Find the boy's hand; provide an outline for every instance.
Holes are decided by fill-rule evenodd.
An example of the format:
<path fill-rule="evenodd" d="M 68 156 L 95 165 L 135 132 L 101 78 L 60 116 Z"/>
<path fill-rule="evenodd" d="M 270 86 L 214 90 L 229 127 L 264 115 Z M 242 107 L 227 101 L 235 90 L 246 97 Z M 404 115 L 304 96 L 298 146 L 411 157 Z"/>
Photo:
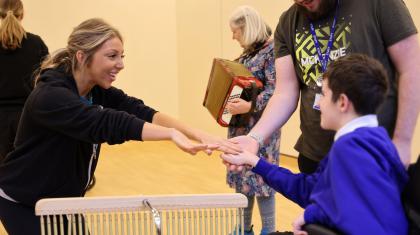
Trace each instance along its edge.
<path fill-rule="evenodd" d="M 292 224 L 293 228 L 293 231 L 294 235 L 308 235 L 307 232 L 306 232 L 302 230 L 302 227 L 305 223 L 304 216 L 303 212 Z"/>
<path fill-rule="evenodd" d="M 235 165 L 234 165 L 224 160 L 223 159 L 223 163 L 226 167 L 228 171 L 235 172 L 237 173 L 242 171 L 245 167 L 246 166 L 240 165 L 241 166 Z"/>
<path fill-rule="evenodd" d="M 236 154 L 221 154 L 221 156 L 220 156 L 224 161 L 225 165 L 227 166 L 230 171 L 240 171 L 242 170 L 244 166 L 248 165 L 254 167 L 258 163 L 259 159 L 257 156 L 247 151 L 243 151 L 243 152 Z"/>

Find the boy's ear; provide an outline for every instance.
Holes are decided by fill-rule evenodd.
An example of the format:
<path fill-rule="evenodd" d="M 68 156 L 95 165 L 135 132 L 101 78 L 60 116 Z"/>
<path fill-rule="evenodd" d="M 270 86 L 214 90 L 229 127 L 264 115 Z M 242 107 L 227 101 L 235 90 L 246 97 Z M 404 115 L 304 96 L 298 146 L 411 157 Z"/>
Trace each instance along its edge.
<path fill-rule="evenodd" d="M 340 111 L 344 113 L 349 111 L 350 107 L 351 109 L 352 104 L 348 97 L 344 94 L 340 94 L 339 98 L 338 99 L 338 103 Z"/>

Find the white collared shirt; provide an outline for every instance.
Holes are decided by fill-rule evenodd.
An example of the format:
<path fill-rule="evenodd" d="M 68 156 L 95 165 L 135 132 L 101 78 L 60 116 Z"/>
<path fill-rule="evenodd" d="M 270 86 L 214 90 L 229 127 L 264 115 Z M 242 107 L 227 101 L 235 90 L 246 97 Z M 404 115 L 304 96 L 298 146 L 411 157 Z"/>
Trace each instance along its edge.
<path fill-rule="evenodd" d="M 337 131 L 334 137 L 334 142 L 342 136 L 351 132 L 361 127 L 376 127 L 378 126 L 378 122 L 377 115 L 371 114 L 369 115 L 361 116 L 352 120 L 351 121 L 347 123 Z"/>

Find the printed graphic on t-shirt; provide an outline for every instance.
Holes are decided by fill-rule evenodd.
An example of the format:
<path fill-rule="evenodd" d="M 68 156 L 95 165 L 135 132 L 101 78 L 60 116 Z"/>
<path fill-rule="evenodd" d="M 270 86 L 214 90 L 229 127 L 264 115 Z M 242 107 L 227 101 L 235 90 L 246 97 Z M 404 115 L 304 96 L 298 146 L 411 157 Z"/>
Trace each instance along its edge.
<path fill-rule="evenodd" d="M 319 78 L 322 74 L 321 64 L 317 52 L 312 35 L 309 28 L 296 29 L 295 40 L 295 46 L 296 50 L 295 53 L 299 68 L 301 69 L 303 81 L 307 86 L 316 84 L 317 78 Z M 349 37 L 351 33 L 351 14 L 350 16 L 341 18 L 337 23 L 334 35 L 334 42 L 330 52 L 330 62 L 346 55 L 351 44 L 349 40 Z M 319 41 L 322 53 L 325 53 L 327 48 L 331 30 L 331 21 L 327 25 L 320 25 L 314 24 L 316 34 Z"/>

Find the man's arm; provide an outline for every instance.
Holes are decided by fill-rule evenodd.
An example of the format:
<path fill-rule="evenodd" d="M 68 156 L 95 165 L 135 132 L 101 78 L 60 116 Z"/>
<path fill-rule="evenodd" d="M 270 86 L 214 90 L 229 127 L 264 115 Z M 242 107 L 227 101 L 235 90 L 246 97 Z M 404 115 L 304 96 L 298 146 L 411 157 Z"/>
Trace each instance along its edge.
<path fill-rule="evenodd" d="M 393 141 L 399 152 L 401 160 L 406 167 L 410 164 L 411 156 L 411 145 L 413 134 L 415 128 L 420 106 L 420 49 L 417 37 L 417 33 L 404 39 L 388 47 L 388 52 L 399 75 L 398 92 L 398 109 L 396 126 L 393 138 Z"/>
<path fill-rule="evenodd" d="M 294 68 L 292 57 L 289 55 L 275 59 L 276 75 L 276 85 L 273 96 L 270 99 L 262 115 L 262 116 L 254 127 L 250 132 L 251 133 L 264 139 L 268 138 L 274 131 L 282 127 L 287 121 L 296 109 L 299 98 L 300 89 L 298 80 Z M 250 137 L 232 138 L 243 144 L 242 146 L 255 154 L 258 150 L 258 142 Z"/>

